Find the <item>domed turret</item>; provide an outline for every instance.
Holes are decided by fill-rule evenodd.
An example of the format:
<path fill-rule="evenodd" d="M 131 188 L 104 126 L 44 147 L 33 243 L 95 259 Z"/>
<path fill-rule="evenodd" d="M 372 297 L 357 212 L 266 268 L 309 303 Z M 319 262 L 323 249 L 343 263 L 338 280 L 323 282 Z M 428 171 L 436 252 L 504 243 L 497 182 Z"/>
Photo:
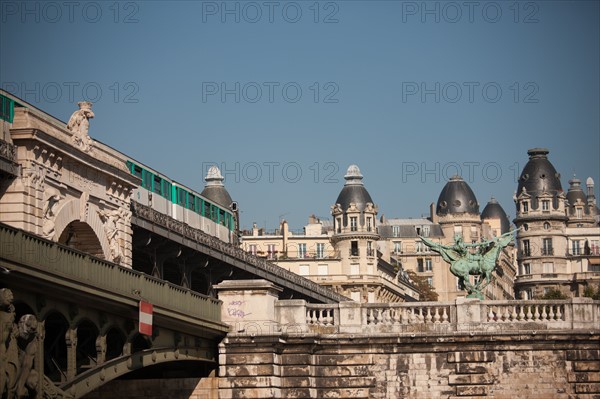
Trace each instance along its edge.
<path fill-rule="evenodd" d="M 594 189 L 594 181 L 591 176 L 586 179 L 587 193 L 587 199 L 588 203 L 595 207 L 596 211 L 598 211 L 598 209 L 596 206 L 596 199 Z"/>
<path fill-rule="evenodd" d="M 569 181 L 569 188 L 566 197 L 568 201 L 569 207 L 569 215 L 576 215 L 576 204 L 587 205 L 587 198 L 581 186 L 581 182 L 578 178 L 574 177 Z M 586 208 L 586 213 L 588 213 Z"/>
<path fill-rule="evenodd" d="M 455 175 L 447 183 L 442 190 L 438 199 L 436 211 L 437 215 L 442 216 L 450 214 L 468 213 L 471 214 L 479 214 L 479 205 L 475 196 L 469 185 L 460 176 Z"/>
<path fill-rule="evenodd" d="M 332 215 L 334 219 L 335 234 L 344 234 L 351 233 L 366 232 L 372 235 L 376 235 L 376 217 L 378 210 L 370 195 L 364 186 L 362 181 L 363 177 L 357 165 L 351 165 L 348 169 L 344 177 L 346 181 L 335 203 L 332 207 Z"/>
<path fill-rule="evenodd" d="M 346 182 L 339 195 L 335 204 L 339 204 L 344 212 L 347 210 L 351 203 L 355 204 L 359 211 L 363 211 L 368 203 L 374 204 L 370 195 L 364 186 L 362 181 L 363 177 L 357 165 L 350 165 L 344 178 L 345 178 Z"/>
<path fill-rule="evenodd" d="M 481 219 L 485 221 L 491 219 L 500 221 L 500 233 L 503 234 L 508 232 L 510 228 L 510 223 L 507 215 L 502 207 L 494 197 L 492 197 L 483 210 L 481 214 Z"/>
<path fill-rule="evenodd" d="M 520 195 L 524 189 L 528 194 L 532 196 L 532 208 L 537 209 L 538 205 L 536 196 L 542 193 L 547 193 L 553 195 L 553 203 L 555 210 L 558 206 L 558 200 L 556 196 L 563 191 L 560 180 L 560 175 L 549 161 L 547 156 L 549 151 L 543 148 L 536 148 L 528 150 L 529 160 L 523 169 L 519 179 L 517 195 Z"/>
<path fill-rule="evenodd" d="M 201 193 L 201 195 L 226 209 L 230 209 L 233 201 L 223 184 L 224 179 L 218 167 L 213 165 L 209 169 L 206 177 L 205 178 L 206 184 L 204 189 Z"/>

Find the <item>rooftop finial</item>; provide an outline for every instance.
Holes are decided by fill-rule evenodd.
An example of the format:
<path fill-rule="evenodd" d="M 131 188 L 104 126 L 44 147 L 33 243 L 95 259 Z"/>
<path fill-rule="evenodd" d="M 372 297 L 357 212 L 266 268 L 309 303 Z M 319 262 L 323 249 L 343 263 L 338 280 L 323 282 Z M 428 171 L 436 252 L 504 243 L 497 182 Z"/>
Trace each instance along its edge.
<path fill-rule="evenodd" d="M 219 168 L 215 165 L 214 165 L 209 168 L 209 169 L 207 174 L 205 178 L 206 184 L 208 186 L 223 186 L 223 183 L 222 183 L 224 179 L 221 173 Z"/>
<path fill-rule="evenodd" d="M 344 175 L 344 177 L 346 181 L 345 185 L 349 185 L 353 184 L 358 185 L 363 185 L 362 181 L 363 177 L 358 166 L 354 164 L 353 164 L 348 167 L 345 177 Z"/>

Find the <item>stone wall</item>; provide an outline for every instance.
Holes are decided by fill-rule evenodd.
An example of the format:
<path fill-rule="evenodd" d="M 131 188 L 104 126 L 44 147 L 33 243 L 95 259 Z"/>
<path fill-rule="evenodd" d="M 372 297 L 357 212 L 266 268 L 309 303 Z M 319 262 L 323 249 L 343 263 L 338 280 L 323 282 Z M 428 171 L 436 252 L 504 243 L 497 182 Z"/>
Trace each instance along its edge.
<path fill-rule="evenodd" d="M 125 399 L 218 399 L 217 386 L 217 380 L 213 377 L 206 377 L 201 379 L 197 378 L 180 378 L 158 379 L 128 380 L 115 380 L 108 383 L 83 398 L 87 399 L 104 399 L 108 398 Z"/>
<path fill-rule="evenodd" d="M 219 398 L 448 398 L 470 397 L 511 398 L 575 398 L 588 399 L 600 397 L 600 355 L 598 334 L 545 334 L 509 336 L 473 336 L 400 338 L 392 336 L 312 336 L 282 337 L 277 335 L 248 337 L 228 337 L 221 348 L 219 390 Z"/>
<path fill-rule="evenodd" d="M 387 304 L 360 304 L 353 302 L 323 305 L 308 304 L 302 300 L 273 301 L 272 292 L 267 294 L 265 282 L 255 281 L 257 288 L 251 302 L 245 300 L 251 293 L 246 291 L 236 302 L 237 291 L 223 289 L 218 296 L 225 303 L 235 303 L 238 311 L 230 312 L 224 307 L 222 317 L 233 329 L 219 346 L 219 398 L 411 398 L 539 398 L 600 399 L 600 302 L 579 298 L 562 301 L 486 301 L 458 299 L 453 302 Z M 260 291 L 265 297 L 264 306 L 260 306 Z M 244 288 L 252 291 L 251 283 Z"/>

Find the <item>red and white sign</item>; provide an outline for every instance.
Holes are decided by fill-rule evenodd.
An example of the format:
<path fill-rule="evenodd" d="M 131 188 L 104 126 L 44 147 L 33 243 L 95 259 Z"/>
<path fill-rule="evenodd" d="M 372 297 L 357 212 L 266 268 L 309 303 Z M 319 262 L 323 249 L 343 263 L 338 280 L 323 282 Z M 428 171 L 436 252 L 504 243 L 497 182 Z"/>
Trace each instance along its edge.
<path fill-rule="evenodd" d="M 153 307 L 153 305 L 143 301 L 139 301 L 139 333 L 145 335 L 152 336 Z"/>

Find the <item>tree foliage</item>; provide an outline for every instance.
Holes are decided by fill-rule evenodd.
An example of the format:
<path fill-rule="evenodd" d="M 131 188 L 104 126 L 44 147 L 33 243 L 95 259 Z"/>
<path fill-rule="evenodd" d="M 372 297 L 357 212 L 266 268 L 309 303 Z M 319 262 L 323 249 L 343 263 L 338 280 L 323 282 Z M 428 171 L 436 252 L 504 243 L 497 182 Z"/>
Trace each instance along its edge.
<path fill-rule="evenodd" d="M 408 269 L 407 273 L 420 293 L 420 301 L 438 301 L 438 294 L 435 290 L 435 288 L 431 286 L 428 282 L 426 277 L 420 276 L 413 271 Z"/>
<path fill-rule="evenodd" d="M 585 289 L 583 295 L 584 297 L 588 297 L 593 299 L 596 300 L 600 300 L 600 284 L 596 285 L 596 287 L 590 284 L 588 284 Z"/>
<path fill-rule="evenodd" d="M 569 297 L 563 293 L 563 292 L 558 289 L 554 288 L 552 288 L 546 292 L 541 298 L 546 300 L 551 299 L 557 299 L 559 300 L 564 299 L 568 299 Z"/>

